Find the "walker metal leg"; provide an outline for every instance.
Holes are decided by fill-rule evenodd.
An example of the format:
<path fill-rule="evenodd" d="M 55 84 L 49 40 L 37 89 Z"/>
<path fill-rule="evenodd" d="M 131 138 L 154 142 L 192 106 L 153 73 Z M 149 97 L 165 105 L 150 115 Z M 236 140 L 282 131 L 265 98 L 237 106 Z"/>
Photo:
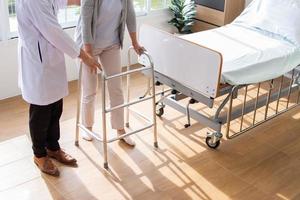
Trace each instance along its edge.
<path fill-rule="evenodd" d="M 147 78 L 147 89 L 145 93 L 141 96 L 138 98 L 142 99 L 146 97 L 147 95 L 151 95 L 152 86 L 151 85 L 151 78 Z"/>
<path fill-rule="evenodd" d="M 78 89 L 77 106 L 76 123 L 76 129 L 75 142 L 75 146 L 79 146 L 79 127 L 81 111 L 81 106 L 82 90 L 81 84 L 82 72 L 82 62 L 80 62 L 79 76 L 78 83 Z"/>
<path fill-rule="evenodd" d="M 103 141 L 103 145 L 104 163 L 104 168 L 107 169 L 108 169 L 108 165 L 107 148 L 107 135 L 106 118 L 106 88 L 106 84 L 104 72 L 102 72 L 102 91 L 102 125 Z"/>
<path fill-rule="evenodd" d="M 156 87 L 155 86 L 155 81 L 153 78 L 152 82 L 153 82 L 152 86 L 151 85 L 151 80 L 152 79 L 148 78 L 147 82 L 148 92 L 149 90 L 148 94 L 151 95 L 151 90 L 152 88 L 151 87 Z M 153 70 L 154 70 L 154 69 L 153 68 Z M 145 96 L 146 96 L 146 95 L 145 94 Z"/>
<path fill-rule="evenodd" d="M 126 98 L 126 103 L 129 103 L 130 99 L 130 75 L 131 74 L 127 75 L 127 78 L 126 91 L 127 92 L 126 96 L 127 100 Z M 128 129 L 130 125 L 129 124 L 129 106 L 128 108 L 127 106 L 125 111 L 126 111 L 125 115 L 126 113 L 126 118 L 125 125 Z M 127 71 L 131 70 L 130 69 L 130 65 L 127 66 Z"/>
<path fill-rule="evenodd" d="M 153 96 L 152 101 L 153 117 L 153 124 L 154 140 L 154 147 L 157 148 L 158 148 L 158 141 L 157 130 L 156 113 L 156 99 L 155 84 L 154 67 L 153 63 L 151 61 L 151 65 L 152 69 L 151 71 L 152 75 L 151 73 L 152 77 L 151 75 L 152 81 L 152 94 Z"/>
<path fill-rule="evenodd" d="M 130 75 L 129 73 L 126 77 L 127 82 L 126 87 L 126 103 L 129 103 L 130 99 Z M 127 69 L 126 69 L 128 73 L 130 71 L 131 63 L 132 65 L 131 60 L 131 52 L 133 49 L 133 47 L 130 47 L 128 51 L 128 62 Z M 125 110 L 126 114 L 125 112 L 126 119 L 125 117 L 125 125 L 128 129 L 130 125 L 129 122 L 129 107 L 126 107 Z"/>

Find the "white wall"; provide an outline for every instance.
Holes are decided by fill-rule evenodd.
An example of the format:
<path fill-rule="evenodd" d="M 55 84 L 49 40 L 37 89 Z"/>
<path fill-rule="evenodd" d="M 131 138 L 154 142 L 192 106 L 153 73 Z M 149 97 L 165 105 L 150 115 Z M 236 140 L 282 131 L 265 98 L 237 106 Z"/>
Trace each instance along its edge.
<path fill-rule="evenodd" d="M 18 40 L 16 39 L 6 41 L 0 41 L 0 100 L 6 98 L 15 96 L 21 94 L 17 84 L 18 65 L 17 64 L 17 46 Z M 140 16 L 136 19 L 138 19 L 138 26 L 144 23 L 152 25 L 158 27 L 167 31 L 174 31 L 174 28 L 167 24 L 168 19 L 170 19 L 170 13 L 166 10 L 162 10 L 158 11 L 155 11 L 146 16 Z M 75 65 L 75 61 L 70 59 L 66 57 L 67 67 L 68 80 L 75 80 L 77 77 L 77 73 Z M 127 50 L 130 45 L 129 35 L 127 34 L 125 38 L 124 45 L 124 49 L 122 52 L 122 65 L 126 67 L 127 61 Z M 73 37 L 74 29 L 69 29 L 65 31 L 71 36 Z M 253 0 L 246 0 L 246 5 L 247 5 Z"/>
<path fill-rule="evenodd" d="M 20 94 L 20 91 L 18 87 L 18 83 L 17 79 L 18 75 L 17 50 L 18 39 L 13 39 L 8 41 L 0 41 L 0 100 L 3 99 L 15 96 Z M 167 31 L 172 31 L 172 27 L 166 23 L 170 17 L 168 10 L 162 10 L 158 11 L 152 11 L 149 15 L 145 16 L 140 16 L 137 18 L 138 26 L 144 23 L 152 25 L 163 29 Z M 67 67 L 68 80 L 73 80 L 77 79 L 77 72 L 76 68 L 75 61 L 67 57 L 66 59 Z M 126 67 L 127 61 L 127 50 L 130 45 L 130 42 L 128 34 L 126 34 L 124 44 L 124 49 L 122 52 L 122 65 Z M 72 37 L 74 33 L 74 29 L 69 29 L 65 31 Z"/>

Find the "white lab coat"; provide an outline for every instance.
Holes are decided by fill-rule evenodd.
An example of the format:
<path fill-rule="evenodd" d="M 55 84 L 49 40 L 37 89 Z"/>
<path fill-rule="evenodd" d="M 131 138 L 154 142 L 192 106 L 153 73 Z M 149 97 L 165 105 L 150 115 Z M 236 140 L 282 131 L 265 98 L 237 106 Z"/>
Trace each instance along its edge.
<path fill-rule="evenodd" d="M 80 49 L 68 35 L 63 30 L 59 24 L 57 18 L 57 13 L 60 8 L 64 8 L 67 4 L 67 0 L 17 0 L 16 4 L 19 36 L 19 46 L 18 50 L 19 58 L 19 85 L 21 89 L 24 100 L 31 104 L 40 105 L 47 105 L 57 101 L 68 95 L 68 88 L 65 63 L 64 53 L 73 58 L 79 57 Z"/>

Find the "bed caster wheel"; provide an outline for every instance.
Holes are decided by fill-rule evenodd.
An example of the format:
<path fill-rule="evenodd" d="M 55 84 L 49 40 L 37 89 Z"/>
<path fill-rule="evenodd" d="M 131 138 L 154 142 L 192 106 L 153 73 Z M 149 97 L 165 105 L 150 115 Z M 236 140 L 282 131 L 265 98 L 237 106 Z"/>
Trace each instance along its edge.
<path fill-rule="evenodd" d="M 75 146 L 78 147 L 79 147 L 79 141 L 75 141 Z"/>
<path fill-rule="evenodd" d="M 157 148 L 158 148 L 158 142 L 154 142 L 154 147 Z"/>
<path fill-rule="evenodd" d="M 130 127 L 130 126 L 129 122 L 124 125 L 128 128 Z"/>
<path fill-rule="evenodd" d="M 164 108 L 162 107 L 157 110 L 156 109 L 156 114 L 159 118 L 160 117 L 164 114 Z"/>
<path fill-rule="evenodd" d="M 191 124 L 185 124 L 184 127 L 187 128 L 191 126 Z"/>
<path fill-rule="evenodd" d="M 206 138 L 206 142 L 207 146 L 213 149 L 217 149 L 220 144 L 220 140 L 217 140 L 214 144 L 213 142 L 213 138 L 209 136 L 207 137 Z"/>

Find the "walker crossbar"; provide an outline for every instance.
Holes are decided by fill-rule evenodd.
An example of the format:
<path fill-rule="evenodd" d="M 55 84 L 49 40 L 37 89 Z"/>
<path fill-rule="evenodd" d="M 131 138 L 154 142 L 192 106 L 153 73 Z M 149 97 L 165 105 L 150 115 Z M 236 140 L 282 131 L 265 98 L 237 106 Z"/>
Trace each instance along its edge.
<path fill-rule="evenodd" d="M 102 137 L 98 134 L 86 128 L 80 121 L 81 115 L 80 116 L 81 109 L 82 89 L 81 85 L 82 71 L 82 64 L 81 62 L 80 67 L 78 85 L 78 92 L 77 109 L 76 126 L 76 130 L 75 145 L 79 147 L 79 129 L 89 134 L 99 141 L 103 144 L 104 166 L 105 169 L 108 169 L 108 157 L 107 144 L 120 140 L 128 136 L 136 134 L 140 132 L 148 129 L 153 128 L 154 140 L 154 146 L 158 147 L 155 109 L 156 105 L 155 104 L 156 100 L 155 99 L 156 96 L 154 83 L 154 72 L 152 60 L 150 56 L 145 52 L 138 56 L 143 58 L 143 60 L 149 61 L 137 69 L 130 69 L 131 63 L 130 57 L 126 71 L 121 73 L 112 75 L 107 77 L 103 70 L 101 73 L 102 111 Z M 127 113 L 126 122 L 126 126 L 129 127 L 129 119 L 128 108 L 131 106 L 148 100 L 152 100 L 152 120 L 147 118 L 145 115 L 136 111 L 134 112 L 146 121 L 146 126 L 129 132 L 125 134 L 109 139 L 107 137 L 107 131 L 106 114 L 122 108 L 126 108 Z M 106 107 L 106 87 L 107 81 L 116 78 L 120 78 L 124 76 L 127 76 L 127 99 L 126 103 L 116 106 L 109 108 Z M 146 98 L 129 101 L 129 85 L 130 75 L 134 73 L 146 71 L 146 70 L 151 72 L 150 81 L 148 81 L 148 87 L 151 87 L 152 91 L 152 95 Z M 128 55 L 130 56 L 130 52 L 134 49 L 131 47 L 128 51 Z M 149 85 L 151 81 L 152 85 Z"/>
<path fill-rule="evenodd" d="M 153 124 L 151 124 L 149 125 L 144 127 L 127 133 L 114 138 L 112 138 L 108 140 L 107 139 L 107 143 L 111 143 L 118 140 L 123 139 L 123 138 L 137 133 L 153 127 Z M 103 142 L 103 139 L 96 133 L 88 129 L 84 126 L 82 124 L 78 124 L 79 128 L 91 135 L 97 140 L 101 142 Z"/>
<path fill-rule="evenodd" d="M 153 98 L 153 95 L 152 95 L 149 97 L 145 98 L 136 100 L 129 103 L 127 103 L 117 106 L 110 108 L 111 109 L 106 109 L 105 111 L 106 113 L 114 111 L 114 110 L 126 107 L 133 105 L 149 100 Z"/>
<path fill-rule="evenodd" d="M 151 71 L 151 67 L 144 67 L 136 69 L 135 69 L 128 71 L 118 74 L 106 77 L 105 78 L 106 81 L 111 79 L 116 78 L 123 76 L 129 75 L 130 74 L 139 72 L 143 71 L 148 70 L 150 69 Z"/>

